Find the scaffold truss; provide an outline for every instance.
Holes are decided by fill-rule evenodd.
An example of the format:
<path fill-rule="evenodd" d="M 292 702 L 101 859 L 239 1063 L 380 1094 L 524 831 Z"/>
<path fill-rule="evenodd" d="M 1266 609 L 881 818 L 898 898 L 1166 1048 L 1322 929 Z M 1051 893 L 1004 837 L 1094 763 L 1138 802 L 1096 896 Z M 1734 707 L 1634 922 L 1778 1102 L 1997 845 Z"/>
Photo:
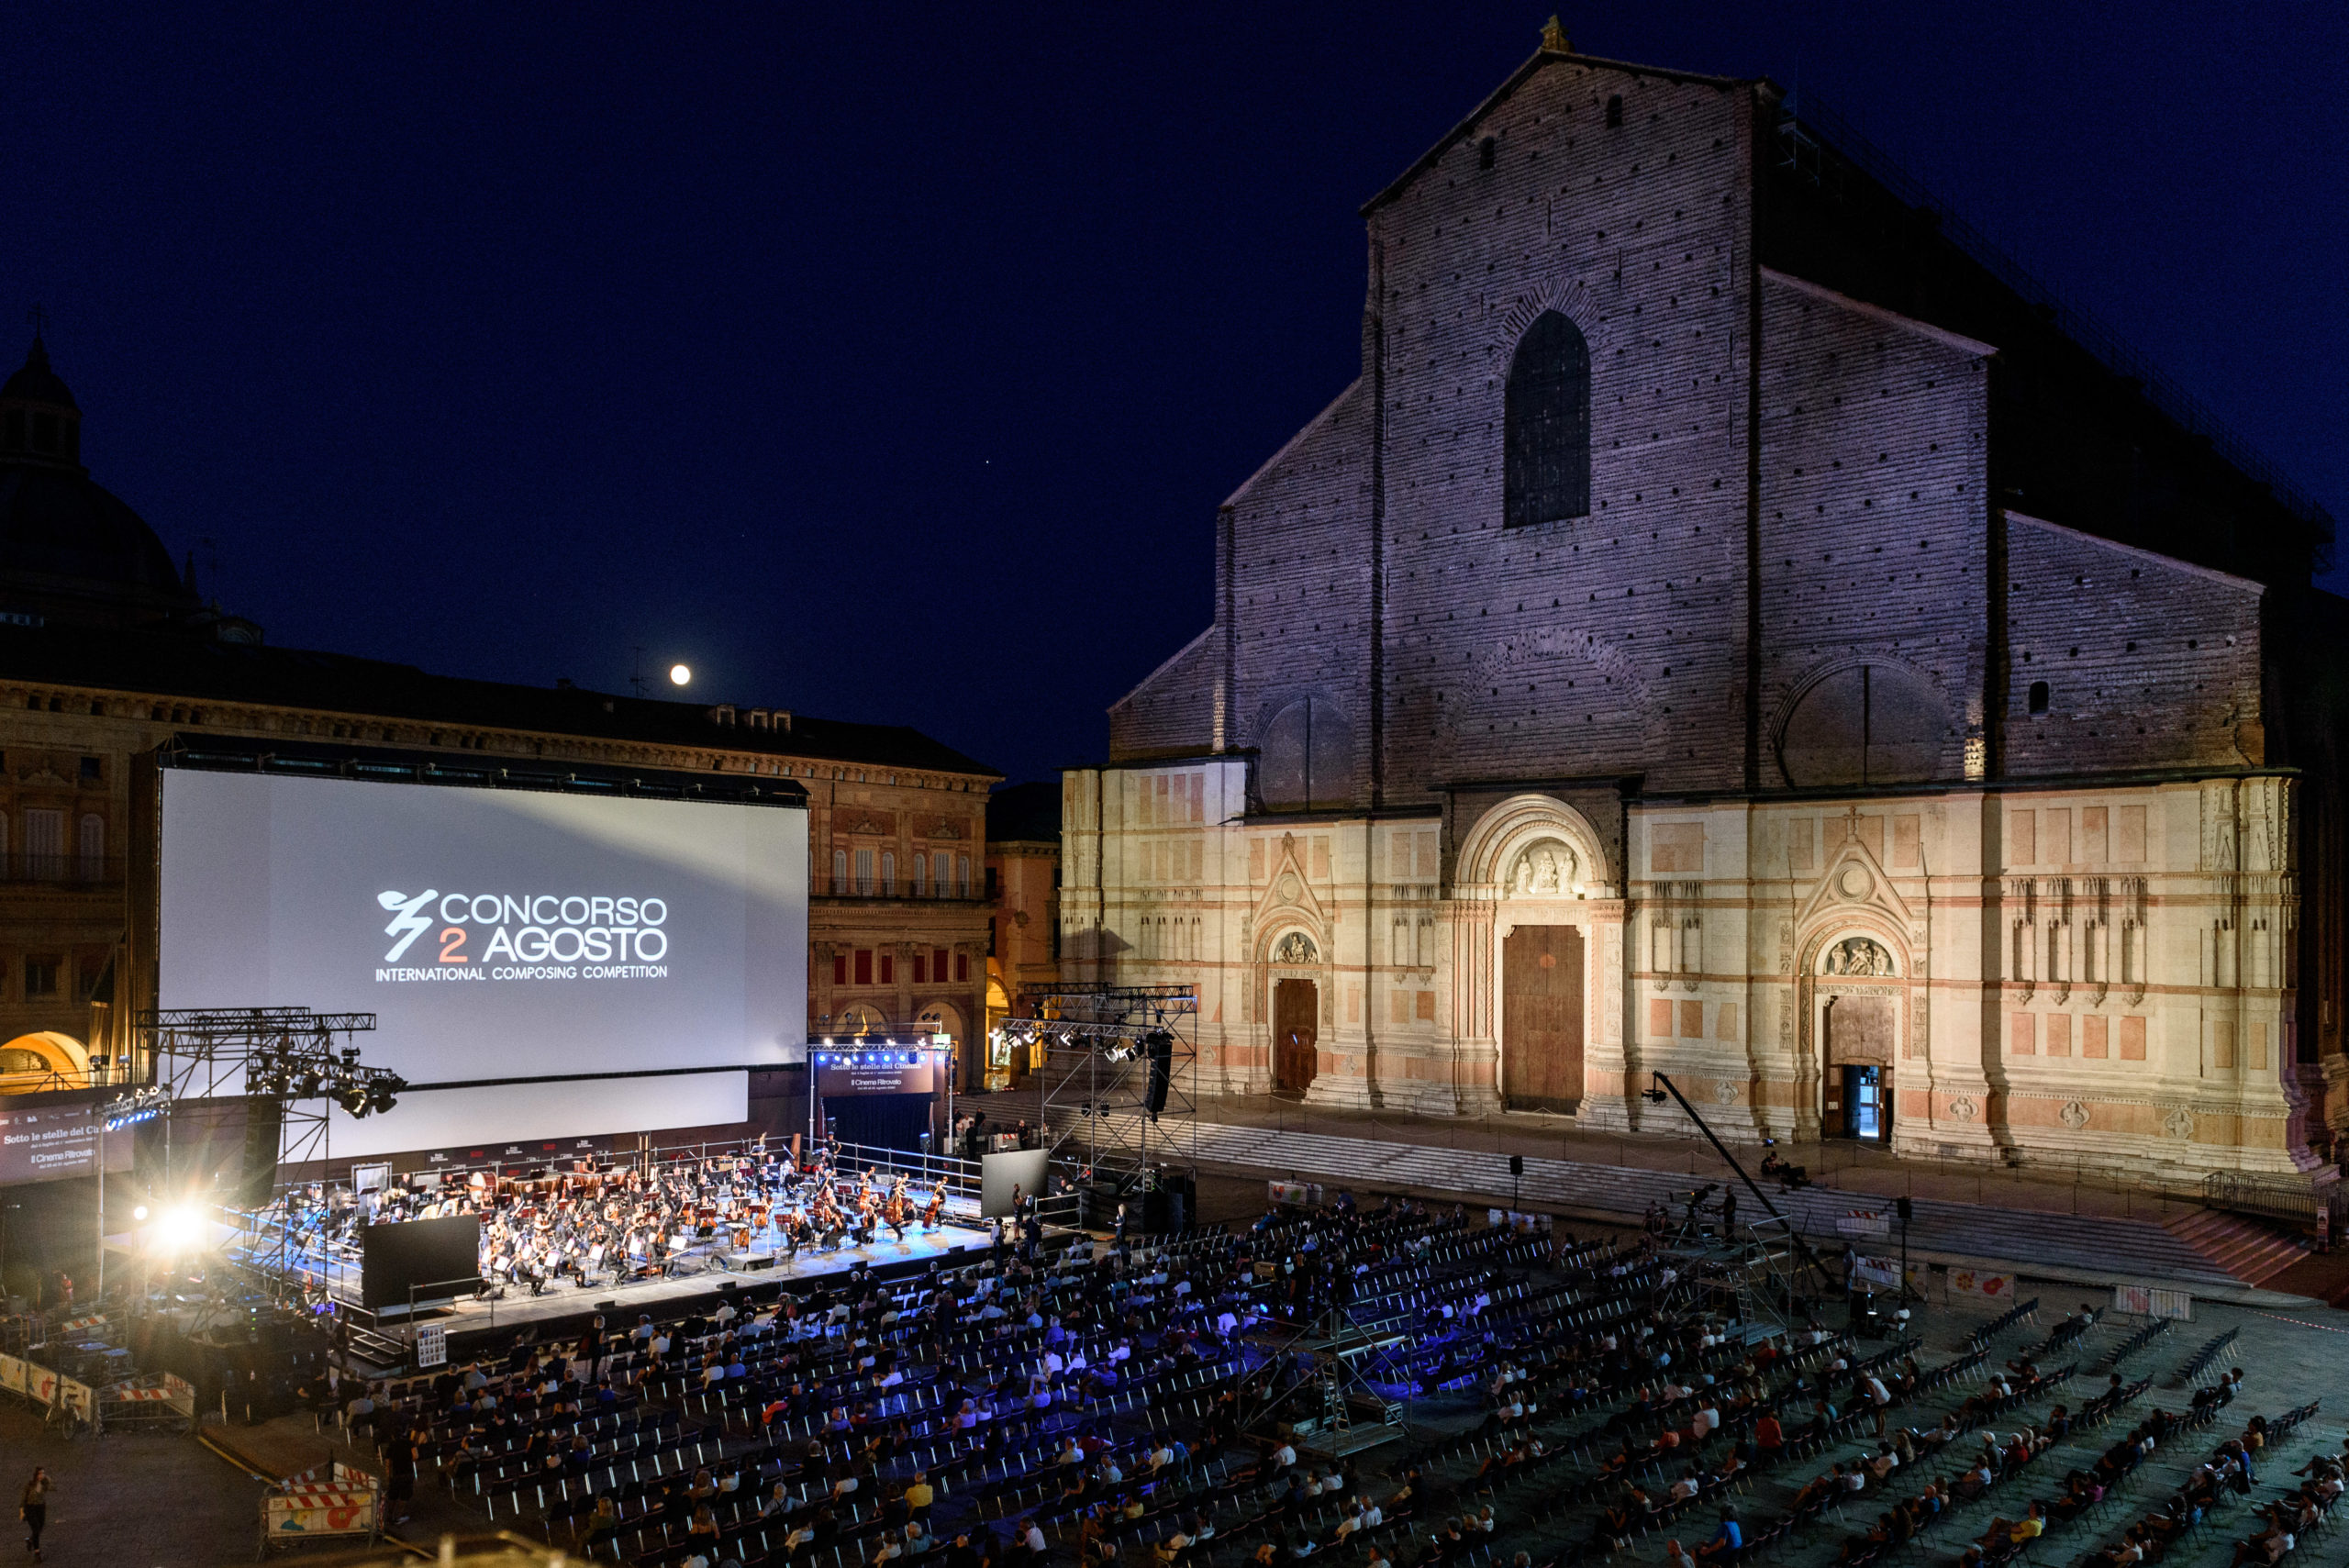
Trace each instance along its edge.
<path fill-rule="evenodd" d="M 1004 1019 L 1000 1027 L 1011 1040 L 1041 1046 L 1041 1063 L 1032 1071 L 1039 1098 L 1039 1118 L 1051 1139 L 1055 1158 L 1078 1163 L 1096 1182 L 1112 1182 L 1122 1190 L 1149 1187 L 1162 1173 L 1190 1176 L 1196 1166 L 1195 1076 L 1198 1002 L 1196 986 L 1064 984 L 1022 990 L 1020 1016 Z"/>

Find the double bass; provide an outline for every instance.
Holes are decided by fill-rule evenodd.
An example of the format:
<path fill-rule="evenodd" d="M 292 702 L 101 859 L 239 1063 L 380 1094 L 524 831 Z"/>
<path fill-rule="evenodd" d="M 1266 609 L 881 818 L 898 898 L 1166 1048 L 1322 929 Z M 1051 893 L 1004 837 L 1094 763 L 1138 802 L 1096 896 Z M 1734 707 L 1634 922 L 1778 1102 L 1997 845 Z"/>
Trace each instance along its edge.
<path fill-rule="evenodd" d="M 944 1178 L 940 1177 L 931 1195 L 921 1214 L 920 1223 L 926 1229 L 934 1230 L 940 1228 L 945 1203 L 946 1184 Z"/>
<path fill-rule="evenodd" d="M 903 1242 L 909 1205 L 906 1194 L 908 1177 L 901 1174 L 895 1179 L 885 1201 L 885 1217 L 898 1241 Z"/>

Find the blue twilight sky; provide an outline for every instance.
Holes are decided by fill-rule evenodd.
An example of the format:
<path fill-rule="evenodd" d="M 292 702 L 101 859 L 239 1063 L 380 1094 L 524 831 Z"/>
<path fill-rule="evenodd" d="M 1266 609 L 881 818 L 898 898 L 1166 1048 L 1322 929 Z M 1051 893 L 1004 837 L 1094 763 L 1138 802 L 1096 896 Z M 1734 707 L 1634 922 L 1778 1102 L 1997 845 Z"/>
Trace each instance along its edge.
<path fill-rule="evenodd" d="M 1209 620 L 1213 506 L 1353 374 L 1364 254 L 1358 208 L 1531 52 L 1548 5 L 863 6 L 20 7 L 0 55 L 0 345 L 14 364 L 32 301 L 49 308 L 53 357 L 86 410 L 85 460 L 268 637 L 515 682 L 623 685 L 638 644 L 651 667 L 689 660 L 697 695 L 917 726 L 1021 779 L 1100 754 L 1106 706 Z M 2253 6 L 1605 2 L 1566 12 L 1579 48 L 1641 62 L 1780 80 L 1831 104 L 2068 296 L 2136 342 L 2337 513 L 2349 511 L 2343 257 L 2349 254 L 2349 6 L 2284 0 Z"/>

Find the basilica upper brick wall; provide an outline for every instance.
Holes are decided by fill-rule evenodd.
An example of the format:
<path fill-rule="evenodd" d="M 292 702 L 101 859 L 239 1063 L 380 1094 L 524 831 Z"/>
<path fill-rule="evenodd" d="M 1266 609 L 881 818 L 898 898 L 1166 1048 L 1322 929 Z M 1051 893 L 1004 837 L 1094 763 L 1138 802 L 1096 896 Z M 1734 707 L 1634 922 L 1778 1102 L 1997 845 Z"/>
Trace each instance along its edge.
<path fill-rule="evenodd" d="M 2257 765 L 2266 761 L 2262 715 L 2260 584 L 2015 513 L 2006 515 L 2009 652 L 2004 770 L 2015 775 L 2072 774 L 2112 768 Z"/>
<path fill-rule="evenodd" d="M 1370 496 L 1372 419 L 1369 384 L 1357 381 L 1227 501 L 1230 542 L 1219 568 L 1219 598 L 1233 628 L 1233 744 L 1270 751 L 1273 767 L 1284 765 L 1283 748 L 1305 747 L 1320 770 L 1311 793 L 1323 801 L 1356 803 L 1367 794 L 1372 607 Z M 1299 718 L 1305 704 L 1311 704 L 1310 725 Z M 1291 721 L 1274 733 L 1286 713 Z"/>
<path fill-rule="evenodd" d="M 1537 72 L 1371 213 L 1372 284 L 1386 439 L 1387 799 L 1406 803 L 1465 779 L 1642 771 L 1667 787 L 1734 786 L 1742 768 L 1744 428 L 1743 330 L 1748 297 L 1750 99 L 1730 83 L 1562 61 Z M 1506 528 L 1501 440 L 1510 361 L 1529 325 L 1548 309 L 1571 318 L 1590 348 L 1590 495 L 1586 517 Z"/>
<path fill-rule="evenodd" d="M 1787 730 L 1807 696 L 1813 709 L 1826 697 L 1820 684 L 1860 664 L 1879 672 L 1871 690 L 1885 688 L 1887 673 L 1913 673 L 1938 709 L 1932 758 L 1917 757 L 1909 775 L 1946 779 L 1966 776 L 1968 740 L 1980 769 L 1987 645 L 1986 357 L 1989 348 L 1766 270 L 1763 276 L 1760 501 L 1762 717 L 1775 744 L 1764 784 L 1840 782 L 1787 770 Z M 1845 704 L 1854 728 L 1863 717 L 1858 704 Z"/>

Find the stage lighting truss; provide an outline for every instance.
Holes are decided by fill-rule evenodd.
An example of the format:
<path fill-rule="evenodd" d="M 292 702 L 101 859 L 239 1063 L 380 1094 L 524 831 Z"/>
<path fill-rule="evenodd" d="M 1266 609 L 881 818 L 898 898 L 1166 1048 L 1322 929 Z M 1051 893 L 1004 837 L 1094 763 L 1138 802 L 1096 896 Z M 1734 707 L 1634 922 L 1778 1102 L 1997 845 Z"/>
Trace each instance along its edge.
<path fill-rule="evenodd" d="M 1146 1175 L 1163 1169 L 1186 1173 L 1197 1163 L 1193 1093 L 1197 995 L 1191 985 L 1061 985 L 1023 990 L 1017 1016 L 1002 1019 L 996 1029 L 1002 1044 L 1040 1049 L 1043 1063 L 1030 1073 L 1039 1095 L 1038 1120 L 1050 1131 L 1056 1158 L 1072 1160 L 1122 1188 L 1139 1187 Z"/>
<path fill-rule="evenodd" d="M 172 1102 L 170 1090 L 161 1085 L 148 1085 L 114 1097 L 98 1106 L 106 1132 L 111 1133 L 154 1120 L 168 1114 Z"/>

